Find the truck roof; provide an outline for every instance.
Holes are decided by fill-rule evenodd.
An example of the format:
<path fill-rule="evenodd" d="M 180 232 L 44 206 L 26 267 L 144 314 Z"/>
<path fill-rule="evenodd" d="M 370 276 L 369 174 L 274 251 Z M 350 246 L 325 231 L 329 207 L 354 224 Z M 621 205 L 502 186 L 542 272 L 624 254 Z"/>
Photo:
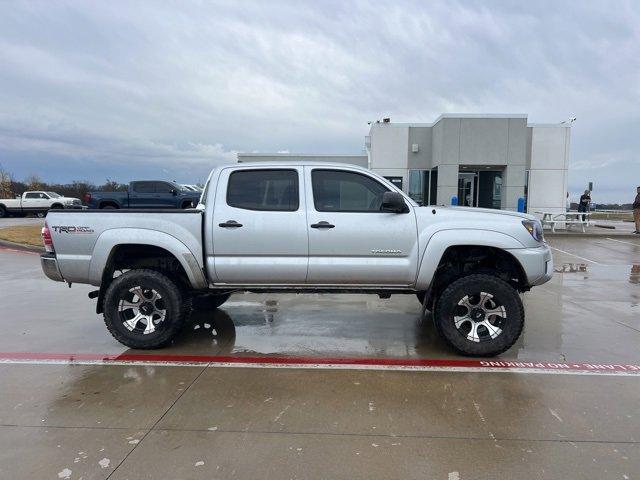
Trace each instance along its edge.
<path fill-rule="evenodd" d="M 351 168 L 363 171 L 372 172 L 369 169 L 353 164 L 334 162 L 294 160 L 281 160 L 283 161 L 253 162 L 242 162 L 222 165 L 217 168 L 222 168 L 242 166 L 256 167 L 283 166 L 311 166 L 330 167 Z"/>

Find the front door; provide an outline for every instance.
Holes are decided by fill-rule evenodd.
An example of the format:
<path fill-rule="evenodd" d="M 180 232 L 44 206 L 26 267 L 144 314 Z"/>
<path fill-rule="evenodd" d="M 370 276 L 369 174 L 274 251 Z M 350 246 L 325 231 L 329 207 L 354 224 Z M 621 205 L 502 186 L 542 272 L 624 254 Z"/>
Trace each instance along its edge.
<path fill-rule="evenodd" d="M 405 286 L 414 283 L 417 272 L 418 244 L 416 219 L 413 206 L 409 205 L 409 213 L 400 214 L 381 211 L 383 193 L 392 189 L 381 181 L 358 170 L 316 167 L 305 167 L 305 181 L 308 210 L 309 244 L 309 268 L 307 283 L 313 284 L 332 285 L 354 284 L 375 286 L 381 285 Z"/>
<path fill-rule="evenodd" d="M 27 213 L 34 212 L 43 211 L 47 211 L 51 203 L 48 195 L 43 192 L 30 192 L 25 194 L 22 203 L 23 210 Z"/>
<path fill-rule="evenodd" d="M 218 179 L 212 226 L 215 274 L 218 279 L 213 283 L 240 284 L 246 285 L 257 284 L 304 284 L 307 276 L 308 252 L 308 240 L 306 214 L 302 179 L 302 167 L 272 168 L 230 167 L 222 170 Z"/>

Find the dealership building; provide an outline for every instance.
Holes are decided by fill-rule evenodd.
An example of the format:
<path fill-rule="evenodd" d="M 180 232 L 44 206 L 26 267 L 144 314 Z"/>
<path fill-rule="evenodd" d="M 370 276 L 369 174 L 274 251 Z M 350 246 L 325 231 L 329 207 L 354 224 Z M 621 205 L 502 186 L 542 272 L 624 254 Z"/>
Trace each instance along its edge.
<path fill-rule="evenodd" d="M 566 124 L 546 124 L 528 123 L 526 114 L 443 114 L 432 123 L 394 123 L 387 119 L 372 124 L 369 133 L 365 138 L 365 155 L 334 155 L 238 153 L 238 161 L 308 160 L 348 163 L 367 167 L 388 179 L 420 204 L 451 205 L 517 210 L 524 205 L 529 213 L 543 212 L 560 213 L 566 209 L 567 179 L 570 137 L 570 126 Z"/>

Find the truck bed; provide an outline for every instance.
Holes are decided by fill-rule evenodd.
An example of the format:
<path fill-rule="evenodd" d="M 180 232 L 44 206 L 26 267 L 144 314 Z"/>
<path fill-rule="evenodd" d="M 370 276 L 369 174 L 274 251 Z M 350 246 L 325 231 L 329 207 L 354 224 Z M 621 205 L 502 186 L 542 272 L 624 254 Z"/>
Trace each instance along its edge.
<path fill-rule="evenodd" d="M 119 237 L 128 237 L 121 243 L 149 244 L 157 246 L 164 238 L 166 243 L 181 243 L 190 251 L 199 268 L 203 269 L 202 230 L 202 212 L 194 209 L 183 210 L 169 209 L 129 209 L 125 210 L 88 210 L 84 211 L 62 210 L 51 210 L 45 219 L 50 230 L 61 273 L 66 281 L 88 283 L 96 285 L 100 284 L 100 277 L 92 267 L 106 260 L 96 255 L 97 251 L 106 256 L 119 242 Z M 95 248 L 98 242 L 106 248 Z"/>

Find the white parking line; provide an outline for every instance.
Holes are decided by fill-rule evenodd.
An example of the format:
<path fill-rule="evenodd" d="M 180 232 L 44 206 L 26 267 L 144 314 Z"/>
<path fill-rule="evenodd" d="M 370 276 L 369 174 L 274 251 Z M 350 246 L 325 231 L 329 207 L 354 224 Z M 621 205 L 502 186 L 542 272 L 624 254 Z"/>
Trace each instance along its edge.
<path fill-rule="evenodd" d="M 549 246 L 552 250 L 555 250 L 564 254 L 566 254 L 583 260 L 594 264 L 601 265 L 601 263 L 594 260 L 589 259 L 569 252 L 559 249 L 555 247 Z"/>
<path fill-rule="evenodd" d="M 638 247 L 640 247 L 640 244 L 638 244 L 630 242 L 623 241 L 607 237 L 607 240 L 610 240 L 616 242 L 630 245 Z"/>
<path fill-rule="evenodd" d="M 96 366 L 144 366 L 167 367 L 234 368 L 269 369 L 306 369 L 339 370 L 398 371 L 429 372 L 488 373 L 505 373 L 590 376 L 620 376 L 640 378 L 640 365 L 601 365 L 581 364 L 577 365 L 555 364 L 539 364 L 541 368 L 535 367 L 500 367 L 490 366 L 492 362 L 499 364 L 503 362 L 477 361 L 478 366 L 426 365 L 353 364 L 333 363 L 276 363 L 272 362 L 262 363 L 237 361 L 229 362 L 220 361 L 204 362 L 175 361 L 113 360 L 75 360 L 53 359 L 0 359 L 0 365 L 73 365 Z M 517 366 L 518 362 L 510 362 Z M 547 366 L 554 365 L 553 369 Z"/>

